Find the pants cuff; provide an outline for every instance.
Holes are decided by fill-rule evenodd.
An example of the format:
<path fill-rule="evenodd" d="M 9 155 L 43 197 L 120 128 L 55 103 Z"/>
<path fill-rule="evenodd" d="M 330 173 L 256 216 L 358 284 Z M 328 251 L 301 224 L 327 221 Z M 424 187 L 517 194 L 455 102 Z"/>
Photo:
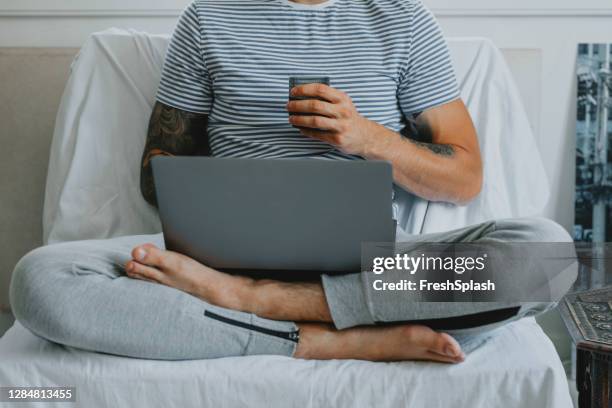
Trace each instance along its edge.
<path fill-rule="evenodd" d="M 249 335 L 249 339 L 244 355 L 274 355 L 293 356 L 297 347 L 297 342 L 290 340 L 281 338 L 251 330 Z M 274 321 L 260 318 L 255 315 L 250 315 L 250 324 L 259 327 L 284 332 L 290 332 L 297 331 L 298 327 L 295 323 L 283 321 Z"/>
<path fill-rule="evenodd" d="M 342 275 L 336 276 L 322 275 L 322 283 L 334 325 L 338 330 L 361 325 L 373 325 L 375 322 L 369 309 L 368 302 L 361 279 L 361 272 L 354 274 Z"/>

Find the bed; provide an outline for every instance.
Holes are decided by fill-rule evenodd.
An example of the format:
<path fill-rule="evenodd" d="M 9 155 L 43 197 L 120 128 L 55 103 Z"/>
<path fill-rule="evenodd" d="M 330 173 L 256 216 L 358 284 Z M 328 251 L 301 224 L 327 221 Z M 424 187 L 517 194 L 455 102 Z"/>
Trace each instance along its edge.
<path fill-rule="evenodd" d="M 572 406 L 564 370 L 552 343 L 533 319 L 524 319 L 498 329 L 468 354 L 466 362 L 453 366 L 421 362 L 375 363 L 356 361 L 303 361 L 273 356 L 242 357 L 213 360 L 172 362 L 143 360 L 94 353 L 54 344 L 32 334 L 17 322 L 0 340 L 0 386 L 74 386 L 77 390 L 77 406 L 88 407 L 240 407 L 244 406 L 313 407 L 475 407 L 568 408 Z M 58 113 L 51 150 L 44 205 L 43 224 L 44 243 L 154 232 L 161 230 L 156 212 L 141 199 L 138 188 L 139 158 L 142 151 L 147 120 L 151 110 L 168 37 L 113 29 L 92 35 L 74 61 Z M 464 98 L 477 126 L 485 167 L 485 183 L 481 196 L 465 208 L 424 201 L 400 190 L 396 196 L 398 224 L 410 233 L 432 232 L 475 223 L 486 219 L 539 214 L 548 199 L 548 184 L 527 117 L 510 74 L 498 50 L 486 39 L 465 38 L 448 40 Z M 55 404 L 32 403 L 36 408 Z"/>

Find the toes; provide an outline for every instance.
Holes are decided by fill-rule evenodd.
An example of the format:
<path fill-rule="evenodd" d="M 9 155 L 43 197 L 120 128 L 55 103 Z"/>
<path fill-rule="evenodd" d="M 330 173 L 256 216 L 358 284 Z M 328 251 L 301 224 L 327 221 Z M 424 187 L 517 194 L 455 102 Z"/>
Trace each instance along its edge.
<path fill-rule="evenodd" d="M 447 357 L 434 352 L 431 352 L 431 351 L 426 353 L 423 359 L 424 360 L 437 362 L 451 364 L 456 364 L 461 362 L 465 360 L 464 359 L 460 359 Z"/>
<path fill-rule="evenodd" d="M 132 275 L 131 277 L 136 280 L 140 280 L 152 283 L 155 283 L 157 284 L 160 283 L 151 279 L 148 279 L 142 276 L 138 275 Z"/>
<path fill-rule="evenodd" d="M 465 356 L 458 342 L 454 338 L 449 335 L 445 333 L 439 333 L 435 332 L 435 340 L 430 348 L 432 352 L 449 357 L 454 360 L 463 361 Z"/>
<path fill-rule="evenodd" d="M 421 347 L 440 356 L 446 357 L 456 361 L 462 361 L 465 357 L 458 342 L 452 337 L 445 333 L 439 333 L 426 326 L 414 325 L 404 326 L 404 334 L 410 343 Z"/>
<path fill-rule="evenodd" d="M 157 282 L 162 283 L 165 276 L 162 272 L 155 268 L 132 261 L 131 261 L 126 264 L 126 273 L 129 277 Z"/>
<path fill-rule="evenodd" d="M 138 263 L 159 268 L 168 268 L 172 262 L 172 254 L 169 252 L 158 248 L 152 244 L 145 244 L 134 248 L 132 251 L 132 256 Z"/>

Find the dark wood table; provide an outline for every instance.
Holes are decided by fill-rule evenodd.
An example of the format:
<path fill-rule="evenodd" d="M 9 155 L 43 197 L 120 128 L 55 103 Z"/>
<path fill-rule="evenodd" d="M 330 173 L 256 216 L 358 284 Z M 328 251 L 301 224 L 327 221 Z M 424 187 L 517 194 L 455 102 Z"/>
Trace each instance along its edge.
<path fill-rule="evenodd" d="M 576 365 L 576 384 L 579 394 L 579 408 L 612 408 L 612 376 L 610 372 L 612 365 L 612 285 L 603 288 L 567 295 L 559 306 L 562 317 L 576 347 L 577 356 Z"/>

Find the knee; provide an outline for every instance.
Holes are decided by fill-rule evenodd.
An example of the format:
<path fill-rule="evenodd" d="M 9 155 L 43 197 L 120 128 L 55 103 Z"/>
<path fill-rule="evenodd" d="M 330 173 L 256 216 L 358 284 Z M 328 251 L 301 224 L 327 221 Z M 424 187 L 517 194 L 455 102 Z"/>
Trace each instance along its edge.
<path fill-rule="evenodd" d="M 560 243 L 569 243 L 573 242 L 572 238 L 566 230 L 560 225 L 554 221 L 543 217 L 531 217 L 506 220 L 499 221 L 496 227 L 509 234 L 510 240 L 521 242 L 536 242 L 549 243 L 553 242 Z"/>
<path fill-rule="evenodd" d="M 531 226 L 531 231 L 533 235 L 533 242 L 555 242 L 559 243 L 568 242 L 573 242 L 573 240 L 569 233 L 558 223 L 549 219 L 541 217 L 531 218 L 529 220 Z"/>
<path fill-rule="evenodd" d="M 553 303 L 534 303 L 529 315 L 534 315 L 542 313 L 553 307 L 571 288 L 578 276 L 578 267 L 577 256 L 572 237 L 560 224 L 545 218 L 530 218 L 525 220 L 529 225 L 529 242 L 542 244 L 534 246 L 533 253 L 529 253 L 528 258 L 539 265 L 540 276 L 546 277 L 546 292 L 539 300 L 549 300 Z"/>
<path fill-rule="evenodd" d="M 24 256 L 16 265 L 11 278 L 9 294 L 11 309 L 16 318 L 25 326 L 38 334 L 45 320 L 49 318 L 50 302 L 55 296 L 52 291 L 54 282 L 58 279 L 57 272 L 62 272 L 65 268 L 57 267 L 66 263 L 66 257 L 53 246 L 45 246 L 33 250 Z"/>

